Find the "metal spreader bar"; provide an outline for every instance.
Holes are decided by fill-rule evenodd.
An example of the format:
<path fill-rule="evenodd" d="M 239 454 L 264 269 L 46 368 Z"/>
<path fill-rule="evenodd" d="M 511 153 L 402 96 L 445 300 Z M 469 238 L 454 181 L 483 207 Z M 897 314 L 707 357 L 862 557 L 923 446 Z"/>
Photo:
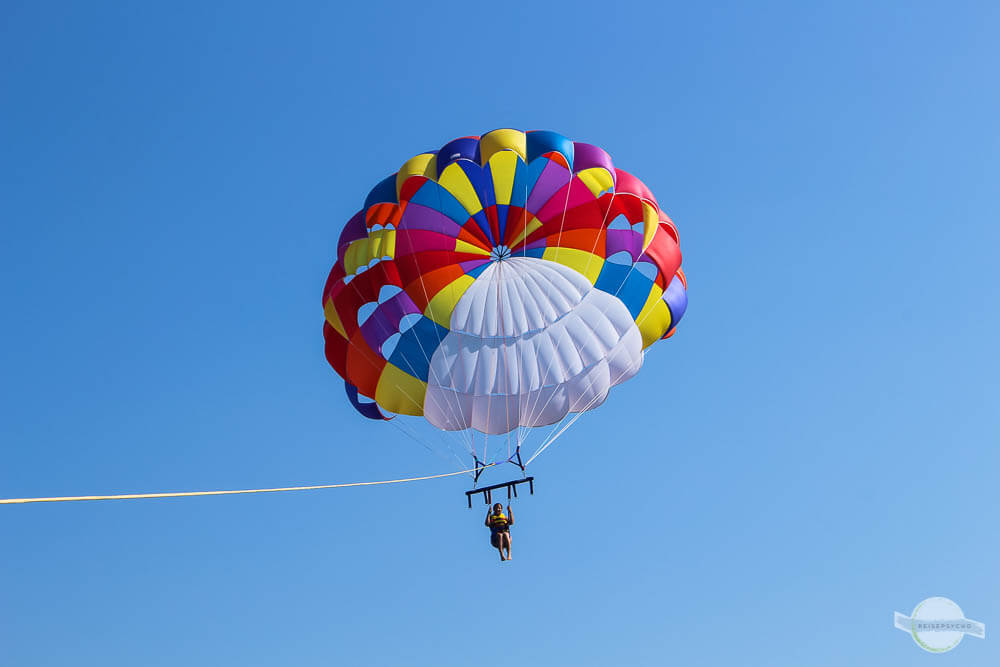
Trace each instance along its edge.
<path fill-rule="evenodd" d="M 467 496 L 468 508 L 472 507 L 471 497 L 476 494 L 482 493 L 486 505 L 492 504 L 492 491 L 494 490 L 506 488 L 508 501 L 511 499 L 511 495 L 513 492 L 513 498 L 517 498 L 517 485 L 525 483 L 529 484 L 529 491 L 533 496 L 533 475 L 522 479 L 515 480 L 475 489 L 465 492 Z"/>

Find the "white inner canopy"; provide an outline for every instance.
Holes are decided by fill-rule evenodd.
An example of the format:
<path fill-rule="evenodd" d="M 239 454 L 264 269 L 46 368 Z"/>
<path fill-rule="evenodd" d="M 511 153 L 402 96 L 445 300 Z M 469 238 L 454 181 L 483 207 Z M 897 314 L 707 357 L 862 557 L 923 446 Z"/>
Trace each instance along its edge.
<path fill-rule="evenodd" d="M 462 296 L 451 315 L 450 331 L 432 356 L 424 408 L 426 418 L 439 429 L 452 430 L 471 428 L 490 434 L 506 433 L 520 426 L 540 426 L 556 423 L 568 413 L 594 409 L 604 401 L 611 387 L 637 374 L 643 359 L 641 335 L 626 306 L 617 298 L 593 287 L 585 277 L 569 267 L 543 259 L 515 256 L 492 262 Z"/>

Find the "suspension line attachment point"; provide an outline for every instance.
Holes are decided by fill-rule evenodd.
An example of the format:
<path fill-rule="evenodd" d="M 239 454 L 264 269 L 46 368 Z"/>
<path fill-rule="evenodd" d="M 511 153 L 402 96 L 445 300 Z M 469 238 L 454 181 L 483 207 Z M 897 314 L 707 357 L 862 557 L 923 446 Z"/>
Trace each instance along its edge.
<path fill-rule="evenodd" d="M 474 486 L 478 481 L 478 480 L 483 471 L 488 465 L 484 462 L 479 460 L 477 455 L 474 453 Z"/>
<path fill-rule="evenodd" d="M 522 473 L 525 471 L 525 466 L 521 458 L 520 451 L 520 447 L 518 444 L 513 455 L 507 459 L 507 462 L 512 463 L 516 465 L 521 469 Z"/>

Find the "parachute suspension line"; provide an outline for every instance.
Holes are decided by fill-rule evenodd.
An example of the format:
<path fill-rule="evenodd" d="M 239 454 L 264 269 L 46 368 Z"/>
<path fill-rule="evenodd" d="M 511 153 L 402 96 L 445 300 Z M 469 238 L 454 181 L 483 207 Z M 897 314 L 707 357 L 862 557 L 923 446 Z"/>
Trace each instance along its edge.
<path fill-rule="evenodd" d="M 522 208 L 522 223 L 521 227 L 523 235 L 521 242 L 522 248 L 522 257 L 526 257 L 526 254 L 529 234 L 527 233 L 528 219 L 527 221 L 528 205 L 528 198 L 529 190 L 527 184 L 525 184 L 524 206 Z"/>
<path fill-rule="evenodd" d="M 545 382 L 555 360 L 554 354 L 544 372 L 538 376 L 539 388 L 537 394 L 525 407 L 525 416 L 518 421 L 528 424 L 520 428 L 518 436 L 518 450 L 531 434 L 531 428 L 538 415 L 536 411 L 544 392 Z M 527 184 L 525 188 L 524 228 L 527 232 L 527 204 L 529 191 Z M 526 258 L 529 235 L 526 233 L 522 243 L 523 253 Z M 568 204 L 569 190 L 567 188 L 567 198 L 564 204 L 564 214 Z M 570 169 L 567 185 L 572 183 L 572 173 Z"/>
<path fill-rule="evenodd" d="M 481 460 L 486 460 L 489 454 L 490 442 L 490 436 L 486 433 L 482 433 L 482 449 L 480 454 Z M 487 410 L 487 414 L 489 414 L 489 407 Z M 475 394 L 473 399 L 475 401 Z M 474 415 L 474 408 L 473 413 Z"/>
<path fill-rule="evenodd" d="M 556 396 L 557 392 L 553 390 L 536 414 L 535 410 L 542 399 L 543 392 L 539 391 L 531 408 L 532 413 L 531 418 L 532 423 L 539 416 L 545 413 L 545 410 Z M 563 229 L 563 225 L 566 220 L 566 213 L 569 209 L 569 201 L 570 193 L 573 188 L 573 173 L 570 169 L 569 176 L 569 180 L 566 185 L 566 199 L 563 205 L 562 219 L 559 224 L 559 236 L 562 237 Z M 554 349 L 553 354 L 545 368 L 545 372 L 539 380 L 543 388 L 556 360 L 559 356 L 558 349 Z M 563 414 L 563 419 L 567 416 Z"/>
<path fill-rule="evenodd" d="M 397 419 L 393 419 L 389 421 L 411 438 L 417 441 L 430 451 L 440 456 L 438 452 L 425 441 L 417 436 L 415 430 L 408 431 L 403 428 L 402 424 L 396 424 Z M 444 444 L 444 449 L 454 454 L 452 443 L 442 437 L 441 432 L 436 429 L 432 430 L 437 436 L 439 441 Z M 414 404 L 418 404 L 416 398 L 410 395 L 406 390 L 399 386 L 395 387 L 408 399 Z M 456 458 L 461 465 L 461 460 L 456 457 Z"/>
<path fill-rule="evenodd" d="M 541 445 L 525 464 L 529 464 L 543 451 L 547 448 L 581 417 L 583 413 L 589 411 L 600 400 L 604 400 L 607 395 L 595 397 L 582 411 L 577 412 L 569 422 L 557 432 L 554 431 L 561 425 L 563 419 L 559 422 L 545 439 Z M 625 285 L 638 263 L 638 259 L 633 259 L 631 266 L 612 296 L 617 297 L 621 290 Z M 610 385 L 614 386 L 627 373 L 632 372 L 637 364 L 633 361 L 626 370 L 621 373 Z M 608 304 L 613 303 L 609 301 L 601 309 L 602 315 L 606 315 Z M 604 223 L 606 224 L 608 213 L 611 209 L 609 204 L 608 212 L 605 213 Z M 593 386 L 593 379 L 587 387 Z M 640 355 L 639 362 L 644 358 Z M 617 193 L 613 193 L 612 203 L 614 197 Z M 570 414 L 567 413 L 563 420 Z"/>
<path fill-rule="evenodd" d="M 571 167 L 567 169 L 569 177 L 567 184 L 567 190 L 560 222 L 559 235 L 558 241 L 561 243 L 565 220 L 568 209 L 568 205 L 573 182 L 575 175 Z"/>
<path fill-rule="evenodd" d="M 568 203 L 571 191 L 573 176 L 574 176 L 570 170 L 570 179 L 568 182 L 567 193 L 560 226 L 560 236 L 562 235 L 565 218 L 568 211 Z M 612 200 L 605 212 L 602 221 L 602 228 L 606 227 L 608 216 L 616 193 L 612 191 Z M 540 378 L 542 385 L 551 369 L 555 359 L 555 354 L 546 369 L 545 375 Z M 553 392 L 545 402 L 539 412 L 543 413 L 557 393 Z M 556 424 L 554 428 L 550 431 L 550 435 L 568 418 L 571 413 L 566 413 Z M 595 252 L 601 235 L 596 235 L 591 252 L 592 256 Z M 531 408 L 532 413 L 537 406 L 541 395 L 539 391 L 539 395 L 534 402 Z M 585 271 L 589 268 L 591 259 L 589 259 Z"/>
<path fill-rule="evenodd" d="M 396 388 L 408 398 L 412 403 L 416 404 L 418 403 L 415 398 L 411 396 L 401 387 L 397 386 Z M 412 363 L 406 358 L 406 364 L 411 372 L 412 375 L 416 376 L 416 371 L 413 367 Z M 445 446 L 450 452 L 452 448 L 450 442 L 445 441 Z M 440 435 L 440 431 L 435 430 L 435 433 L 437 433 L 440 440 L 444 441 L 444 438 Z M 433 404 L 439 408 L 440 408 L 440 404 L 434 399 Z M 426 353 L 424 353 L 425 359 L 426 357 Z M 422 351 L 422 344 L 421 346 L 420 345 Z M 419 338 L 418 343 L 419 345 Z"/>
<path fill-rule="evenodd" d="M 415 432 L 406 429 L 401 425 L 396 423 L 398 419 L 388 420 L 395 428 L 411 439 L 412 439 L 420 444 L 426 449 L 432 453 L 442 458 L 445 458 L 437 451 L 427 443 L 425 439 L 418 436 Z"/>
<path fill-rule="evenodd" d="M 473 454 L 477 455 L 475 439 L 475 433 L 462 417 L 463 413 L 460 400 L 457 393 L 445 388 L 445 384 L 439 376 L 437 381 L 447 395 L 451 397 L 454 402 L 452 414 L 455 424 L 461 424 L 463 428 L 458 429 L 460 437 L 467 443 L 467 447 Z M 424 272 L 420 269 L 418 259 L 414 256 L 419 274 L 419 278 L 426 302 L 430 305 L 430 298 L 424 280 Z M 442 195 L 442 187 L 435 179 L 434 184 L 434 190 L 438 200 L 438 211 L 445 210 Z M 457 300 L 455 296 L 455 281 L 451 281 L 448 286 L 450 297 L 450 302 L 457 305 Z M 442 338 L 435 327 L 439 348 L 442 342 Z M 455 369 L 454 365 L 448 370 L 454 379 Z M 483 456 L 485 460 L 486 444 L 484 440 Z M 452 401 L 448 401 L 449 406 L 452 407 Z M 448 325 L 450 330 L 450 319 Z"/>
<path fill-rule="evenodd" d="M 542 439 L 535 453 L 529 458 L 528 463 L 529 463 L 545 445 L 548 440 L 567 420 L 572 419 L 572 416 L 576 413 L 566 412 L 552 427 L 546 435 Z"/>
<path fill-rule="evenodd" d="M 582 416 L 591 409 L 601 400 L 606 397 L 601 396 L 597 396 L 581 411 L 577 412 L 570 421 L 557 432 L 554 436 L 550 434 L 539 448 L 524 464 L 524 467 L 528 465 L 536 458 L 577 421 Z M 612 384 L 616 384 L 625 374 L 634 370 L 635 362 L 633 362 L 627 369 L 621 372 Z M 593 386 L 593 380 L 588 387 Z"/>
<path fill-rule="evenodd" d="M 450 460 L 446 457 L 426 439 L 417 434 L 415 430 L 407 425 L 405 427 L 403 420 L 394 418 L 387 421 L 398 430 L 413 441 L 417 442 L 430 452 L 443 460 L 447 461 Z M 450 453 L 461 465 L 462 461 L 455 453 L 451 443 L 442 438 L 439 431 L 433 431 L 438 437 L 438 441 L 442 443 L 443 447 L 441 449 Z M 401 387 L 396 388 L 412 402 L 416 404 L 416 399 Z"/>
<path fill-rule="evenodd" d="M 612 192 L 612 199 L 607 209 L 604 214 L 602 221 L 602 229 L 606 227 L 608 215 L 610 213 L 616 192 Z M 563 212 L 563 222 L 568 209 L 568 203 L 572 180 L 570 182 L 570 187 L 567 188 L 567 197 Z M 556 424 L 550 434 L 556 430 L 570 414 L 568 411 Z M 593 256 L 597 248 L 600 237 L 600 235 L 597 235 L 590 254 Z M 542 407 L 542 413 L 555 395 L 555 391 L 548 399 Z M 585 271 L 589 268 L 591 259 L 589 259 Z M 551 368 L 551 363 L 549 368 L 546 372 L 546 376 Z M 562 233 L 562 225 L 561 223 L 560 232 L 560 236 Z M 602 314 L 606 314 L 602 308 Z M 621 284 L 618 289 L 620 292 Z M 615 295 L 617 298 L 617 290 Z M 591 385 L 594 384 L 592 380 Z M 633 262 L 633 268 L 635 263 Z M 626 277 L 628 277 L 628 273 Z M 544 446 L 544 439 L 543 444 Z"/>
<path fill-rule="evenodd" d="M 395 418 L 387 420 L 392 424 L 413 440 L 417 441 L 425 447 L 437 455 L 441 455 L 432 447 L 428 446 L 427 441 L 422 441 L 413 433 L 408 433 Z M 346 338 L 348 344 L 352 346 L 375 370 L 379 370 L 377 366 L 352 339 Z M 399 390 L 412 402 L 416 403 L 415 399 L 399 386 Z M 454 454 L 451 443 L 445 442 L 446 449 Z M 440 432 L 436 431 L 440 439 Z M 354 291 L 358 292 L 356 287 Z M 457 459 L 461 463 L 461 460 Z"/>
<path fill-rule="evenodd" d="M 580 411 L 574 414 L 568 423 L 556 432 L 566 417 L 560 420 L 545 439 L 537 451 L 524 463 L 525 467 L 529 464 L 577 421 L 581 417 L 601 401 L 605 399 L 607 394 L 603 396 L 596 396 Z M 634 361 L 611 382 L 612 386 L 616 385 L 624 375 L 633 371 L 644 357 L 639 357 L 638 361 Z M 588 391 L 593 385 L 595 381 L 593 378 L 587 386 Z"/>
<path fill-rule="evenodd" d="M 374 367 L 379 370 L 375 364 L 368 357 L 360 347 L 350 338 L 347 338 L 348 342 Z M 363 302 L 367 300 L 353 280 L 346 283 L 351 285 L 359 299 L 361 299 Z M 396 388 L 402 393 L 415 405 L 424 405 L 415 399 L 415 397 L 410 396 L 401 386 Z M 412 374 L 416 377 L 417 374 L 408 358 L 406 362 L 409 367 Z M 427 356 L 418 338 L 417 341 L 426 360 Z M 451 444 L 445 441 L 445 448 L 451 451 Z M 435 405 L 440 409 L 440 405 L 435 401 Z M 438 434 L 439 439 L 443 440 L 442 436 Z M 428 366 L 430 367 L 429 358 L 428 360 Z M 440 343 L 440 337 L 439 339 L 439 345 Z"/>
<path fill-rule="evenodd" d="M 285 492 L 368 486 L 385 485 L 445 478 L 474 472 L 474 469 L 465 469 L 452 472 L 425 476 L 385 480 L 303 486 L 231 490 L 129 494 L 50 497 L 16 498 L 0 499 L 0 504 L 21 504 L 47 502 L 61 502 L 99 500 L 126 500 L 183 497 L 230 495 Z M 483 467 L 493 467 L 496 463 L 483 464 Z"/>
<path fill-rule="evenodd" d="M 517 445 L 518 451 L 530 432 L 530 424 L 534 421 L 533 409 L 539 397 L 525 406 L 527 412 L 519 418 L 519 424 L 517 440 Z M 522 225 L 525 235 L 522 244 L 523 257 L 526 257 L 528 242 L 527 226 L 528 222 L 527 218 L 528 210 L 527 206 L 529 191 L 529 187 L 525 185 L 524 207 L 522 210 Z M 540 397 L 545 375 L 539 376 L 539 395 Z M 522 422 L 528 424 L 522 426 Z"/>
<path fill-rule="evenodd" d="M 486 389 L 487 405 L 486 427 L 488 430 L 491 423 L 491 418 L 492 402 L 489 398 L 489 389 Z M 487 449 L 489 440 L 489 433 L 484 430 L 484 442 L 483 459 L 486 459 L 488 455 Z M 494 274 L 499 274 L 499 266 Z"/>
<path fill-rule="evenodd" d="M 540 385 L 538 394 L 529 409 L 528 423 L 533 423 L 537 417 L 542 415 L 557 392 L 553 391 L 536 415 L 535 410 L 541 400 L 546 381 L 557 357 L 559 356 L 554 348 L 553 353 L 547 364 L 544 373 L 540 376 L 539 381 Z M 567 182 L 567 191 L 563 209 L 559 235 L 561 239 L 573 180 L 574 176 L 571 169 L 568 169 L 569 178 Z"/>
<path fill-rule="evenodd" d="M 428 369 L 432 370 L 431 360 L 419 337 L 415 337 L 418 346 L 428 365 Z M 433 429 L 439 440 L 441 440 L 449 451 L 453 451 L 452 444 L 448 439 L 444 438 L 439 430 Z M 403 357 L 412 376 L 418 377 L 418 374 L 409 358 Z M 418 403 L 414 398 L 409 396 L 401 387 L 397 387 L 414 404 Z M 444 412 L 440 403 L 437 399 L 432 399 L 433 405 Z M 451 405 L 445 397 L 445 404 L 451 411 Z M 472 449 L 467 442 L 466 450 Z M 455 416 L 453 410 L 452 415 Z"/>
<path fill-rule="evenodd" d="M 450 462 L 450 459 L 437 449 L 430 445 L 428 441 L 417 434 L 417 432 L 408 426 L 404 426 L 403 420 L 393 419 L 390 422 L 395 428 L 409 438 L 419 443 L 430 452 L 444 461 Z M 445 443 L 445 450 L 457 461 L 459 465 L 465 465 L 454 449 L 450 443 Z"/>
<path fill-rule="evenodd" d="M 546 442 L 550 436 L 557 431 L 564 422 L 569 418 L 571 413 L 566 413 L 556 424 L 549 433 L 549 435 L 544 438 L 536 454 L 532 456 L 529 462 L 545 447 L 547 447 Z M 605 229 L 607 225 L 608 216 L 612 209 L 613 203 L 617 193 L 612 191 L 611 196 L 611 200 L 603 216 L 601 228 Z M 595 255 L 600 238 L 599 233 L 595 238 L 591 251 L 591 256 Z M 593 258 L 588 258 L 586 267 L 585 268 L 585 274 L 588 269 Z M 592 404 L 583 410 L 589 410 L 592 406 Z M 593 387 L 593 379 L 589 385 Z M 544 409 L 548 404 L 548 400 L 543 408 Z M 575 423 L 575 417 L 571 420 Z M 615 295 L 617 297 L 617 290 Z M 581 412 L 576 414 L 583 414 Z M 633 262 L 633 267 L 635 263 Z"/>
<path fill-rule="evenodd" d="M 503 262 L 501 259 L 498 263 L 498 272 L 500 276 L 498 291 L 498 309 L 500 320 L 504 367 L 506 426 L 507 462 L 516 463 L 524 473 L 524 467 L 521 461 L 520 450 L 521 440 L 518 436 L 513 453 L 511 447 L 511 435 L 514 429 L 511 425 L 510 414 L 510 404 L 513 394 L 511 369 L 509 365 L 508 352 L 502 293 L 505 282 L 503 275 Z M 516 370 L 520 371 L 520 364 L 517 345 L 515 344 L 515 362 Z M 517 420 L 519 429 L 521 420 L 520 405 L 518 404 Z M 520 392 L 520 379 L 518 389 Z"/>
<path fill-rule="evenodd" d="M 503 267 L 503 259 L 498 259 L 497 263 L 498 285 L 497 294 L 498 314 L 501 333 L 501 345 L 503 365 L 504 381 L 505 422 L 506 434 L 506 448 L 508 460 L 511 454 L 510 445 L 510 433 L 512 429 L 510 423 L 510 406 L 511 392 L 510 369 L 508 365 L 506 332 L 505 325 L 502 293 L 504 284 Z"/>
<path fill-rule="evenodd" d="M 507 373 L 506 362 L 505 329 L 503 325 L 501 298 L 501 293 L 503 281 L 502 268 L 503 261 L 498 260 L 494 271 L 497 297 L 496 301 L 497 305 L 496 309 L 498 321 L 501 327 L 501 354 L 504 360 L 504 373 Z M 491 417 L 493 401 L 487 400 L 487 413 L 486 424 L 488 429 L 491 422 Z M 484 439 L 483 460 L 487 459 L 488 451 L 489 433 L 484 431 Z M 509 427 L 509 406 L 505 400 L 505 405 L 507 424 Z M 509 455 L 509 434 L 508 436 L 508 457 Z M 491 395 L 487 389 L 487 398 Z M 500 365 L 498 362 L 498 372 Z"/>
<path fill-rule="evenodd" d="M 524 384 L 522 380 L 523 369 L 522 360 L 520 353 L 521 346 L 515 343 L 514 347 L 515 353 L 515 371 L 517 379 L 517 395 L 516 400 L 517 420 L 515 446 L 515 452 L 519 455 L 522 439 L 523 428 L 521 424 L 524 420 L 525 416 L 522 411 L 522 399 Z M 508 450 L 510 434 L 515 429 L 513 427 L 508 433 Z"/>
<path fill-rule="evenodd" d="M 422 406 L 423 404 L 400 387 L 395 387 L 414 404 Z M 444 443 L 444 448 L 453 453 L 452 443 L 444 439 L 440 432 L 435 431 L 440 441 Z M 426 288 L 422 279 L 422 273 L 419 267 L 419 261 L 415 256 L 415 260 L 420 278 L 421 286 L 424 293 L 425 299 L 428 299 Z M 428 368 L 431 367 L 429 358 L 419 338 L 416 338 L 417 342 L 422 354 L 428 363 Z M 414 377 L 419 377 L 411 361 L 407 358 L 405 361 L 411 373 Z M 352 280 L 351 282 L 359 298 L 366 300 Z M 443 412 L 445 411 L 437 400 L 434 400 L 434 405 Z M 441 339 L 435 327 L 435 332 L 438 338 L 438 344 L 440 345 Z M 467 446 L 466 449 L 471 450 L 471 446 Z M 451 410 L 450 404 L 446 406 Z"/>
<path fill-rule="evenodd" d="M 462 428 L 458 429 L 462 438 L 466 441 L 475 455 L 475 434 L 471 427 L 471 423 L 464 419 L 460 401 L 457 391 L 453 392 L 449 389 L 445 389 L 445 384 L 439 376 L 437 380 L 442 389 L 454 400 L 454 419 L 456 423 L 461 422 Z M 451 297 L 450 302 L 457 306 L 458 299 L 455 298 L 455 281 L 451 281 L 448 286 L 449 292 Z M 449 370 L 451 380 L 454 380 L 455 368 L 453 364 Z M 439 206 L 444 206 L 441 202 L 441 196 L 440 187 L 438 187 L 437 194 L 439 201 Z M 423 274 L 421 274 L 421 282 L 423 279 Z M 449 331 L 451 323 L 449 318 Z M 484 458 L 485 456 L 485 445 L 484 447 Z M 453 383 L 449 383 L 449 387 Z"/>
<path fill-rule="evenodd" d="M 524 441 L 526 432 L 529 427 L 523 425 L 523 422 L 530 421 L 530 413 L 526 415 L 521 411 L 520 396 L 518 405 L 519 413 L 517 440 L 517 446 L 518 450 Z M 525 185 L 524 205 L 522 208 L 522 228 L 524 236 L 522 243 L 522 256 L 526 258 L 527 242 L 528 235 L 527 232 L 527 214 L 528 186 Z M 518 365 L 519 372 L 521 368 L 519 360 Z"/>
<path fill-rule="evenodd" d="M 604 213 L 601 226 L 601 230 L 605 230 L 605 249 L 606 251 L 606 233 L 608 220 L 608 216 L 612 209 L 617 192 L 612 190 L 611 199 L 605 212 Z M 596 256 L 596 252 L 601 236 L 600 234 L 596 234 L 590 257 L 588 257 L 584 275 L 588 271 L 594 256 Z"/>
<path fill-rule="evenodd" d="M 446 389 L 444 401 L 447 406 L 448 412 L 453 419 L 455 423 L 460 423 L 461 409 L 457 404 L 458 398 L 454 397 L 455 403 L 454 407 L 448 398 L 450 394 Z M 425 302 L 430 305 L 430 298 L 423 278 L 424 274 L 419 265 L 419 253 L 413 253 L 414 261 Z M 468 451 L 475 454 L 475 443 L 472 437 L 464 432 L 464 429 L 459 429 L 460 435 L 465 443 Z M 435 182 L 435 192 L 438 198 L 440 211 L 443 207 L 443 201 L 441 197 L 441 186 Z M 428 363 L 429 372 L 433 372 L 433 365 L 421 343 L 420 348 Z M 439 348 L 443 340 L 435 325 L 434 330 Z M 440 377 L 435 380 L 441 387 L 445 386 Z M 441 408 L 440 404 L 435 403 L 436 407 Z M 397 235 L 399 230 L 397 225 Z"/>

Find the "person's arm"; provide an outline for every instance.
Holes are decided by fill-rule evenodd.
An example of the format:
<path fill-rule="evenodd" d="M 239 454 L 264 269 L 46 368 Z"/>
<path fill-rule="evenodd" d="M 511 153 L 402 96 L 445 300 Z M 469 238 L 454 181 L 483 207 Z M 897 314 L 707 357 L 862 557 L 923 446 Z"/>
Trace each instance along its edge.
<path fill-rule="evenodd" d="M 508 518 L 508 526 L 512 526 L 514 522 L 514 519 L 512 511 L 510 506 L 508 504 L 507 508 Z"/>
<path fill-rule="evenodd" d="M 485 526 L 487 527 L 491 527 L 490 518 L 491 514 L 491 510 L 489 508 L 487 511 L 485 522 Z"/>

